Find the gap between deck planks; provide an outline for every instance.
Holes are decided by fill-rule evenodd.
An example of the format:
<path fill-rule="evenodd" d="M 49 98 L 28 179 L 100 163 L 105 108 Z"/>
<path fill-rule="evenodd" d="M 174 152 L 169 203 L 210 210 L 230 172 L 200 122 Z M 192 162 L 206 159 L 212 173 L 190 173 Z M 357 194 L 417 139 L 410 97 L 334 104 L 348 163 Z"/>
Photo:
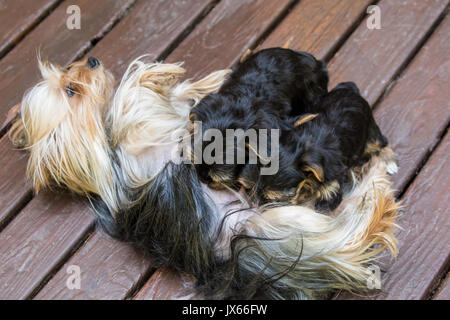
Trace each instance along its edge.
<path fill-rule="evenodd" d="M 437 289 L 435 295 L 433 296 L 433 300 L 450 300 L 450 277 L 448 273 L 447 275 L 440 285 Z"/>
<path fill-rule="evenodd" d="M 282 2 L 273 0 L 264 2 L 252 0 L 243 1 L 239 2 L 239 6 L 234 5 L 237 3 L 228 0 L 220 2 L 216 10 L 214 10 L 206 17 L 218 15 L 223 16 L 227 11 L 240 9 L 241 13 L 243 10 L 246 14 L 241 17 L 243 19 L 253 19 L 252 29 L 254 33 L 244 34 L 237 38 L 236 42 L 240 42 L 242 47 L 251 46 L 255 33 L 262 32 L 267 29 L 269 25 L 281 15 L 292 2 L 287 0 Z M 64 266 L 50 281 L 35 298 L 45 298 L 49 296 L 57 299 L 62 292 L 58 292 L 61 285 L 65 286 L 65 281 L 61 282 L 66 276 Z M 90 281 L 86 287 L 86 292 L 83 294 L 70 292 L 66 290 L 64 298 L 73 297 L 73 295 L 95 298 L 105 297 L 105 292 L 110 292 L 108 289 L 108 283 L 103 287 L 100 286 L 94 287 L 89 286 Z M 92 263 L 91 259 L 97 259 L 99 258 L 83 254 L 88 247 L 85 245 L 66 263 L 71 264 L 78 262 Z M 102 42 L 108 44 L 108 40 L 120 38 L 114 36 L 115 30 L 125 23 L 126 18 L 114 30 L 97 45 L 91 53 L 100 52 L 110 52 L 108 47 L 101 49 Z M 117 290 L 106 296 L 108 298 L 125 298 L 133 288 L 121 288 L 121 290 Z M 111 272 L 111 268 L 119 268 L 123 267 L 123 257 L 116 253 L 115 265 L 101 265 Z M 91 281 L 97 281 L 96 276 L 96 270 L 92 270 L 88 269 L 83 275 Z M 98 252 L 104 252 L 105 255 L 114 254 L 118 247 L 106 248 Z M 130 26 L 122 29 L 128 33 L 122 37 L 123 41 L 129 41 L 129 33 L 134 31 Z M 134 278 L 135 283 L 140 282 L 139 275 L 134 271 L 127 274 L 129 277 Z M 149 41 L 139 49 L 148 50 L 152 43 Z M 117 51 L 117 55 L 112 57 L 112 60 L 120 59 L 123 53 Z M 96 238 L 99 235 L 94 235 L 91 240 Z M 53 285 L 55 282 L 58 287 L 56 289 Z M 136 56 L 140 55 L 135 52 L 132 53 Z M 137 38 L 133 41 L 142 41 Z M 126 246 L 118 243 L 117 246 Z M 132 265 L 133 261 L 128 260 Z M 145 267 L 149 268 L 150 264 Z M 91 279 L 88 275 L 92 275 Z M 131 248 L 126 249 L 131 251 Z"/>
<path fill-rule="evenodd" d="M 450 64 L 448 60 L 450 53 L 450 45 L 447 40 L 447 36 L 450 31 L 450 19 L 448 16 L 439 26 L 398 80 L 396 85 L 375 110 L 375 117 L 383 132 L 390 140 L 399 160 L 400 170 L 393 178 L 395 186 L 401 190 L 419 165 L 424 155 L 438 143 L 450 120 L 450 93 L 447 89 L 450 85 L 450 80 L 447 75 L 450 71 Z M 439 188 L 448 190 L 450 186 L 445 180 L 440 183 L 444 185 L 428 188 L 424 183 L 426 177 L 437 174 L 445 176 L 448 168 L 436 165 L 433 159 L 448 156 L 448 135 L 442 141 L 401 199 L 404 206 L 403 213 L 398 223 L 403 229 L 398 232 L 399 244 L 399 257 L 395 263 L 389 262 L 383 281 L 383 292 L 371 298 L 396 299 L 424 299 L 432 287 L 434 282 L 438 280 L 450 253 L 448 230 L 450 220 L 446 219 L 449 215 L 448 208 L 450 204 L 447 198 L 441 194 Z M 423 259 L 425 254 L 428 262 L 416 260 Z M 441 173 L 432 171 L 442 167 Z M 345 294 L 342 298 L 355 298 Z"/>
<path fill-rule="evenodd" d="M 52 10 L 63 0 L 35 0 L 31 1 L 27 0 L 5 0 L 0 3 L 0 59 L 10 50 Z"/>
<path fill-rule="evenodd" d="M 425 2 L 421 1 L 399 2 L 380 1 L 378 4 L 382 11 L 385 30 L 368 30 L 364 20 L 361 24 L 336 54 L 329 64 L 332 84 L 355 79 L 362 92 L 368 92 L 366 86 L 370 86 L 369 102 L 374 103 L 387 85 L 401 68 L 403 64 L 415 50 L 444 11 L 447 5 L 442 1 Z M 309 48 L 309 43 L 304 38 L 293 36 L 284 30 L 289 29 L 288 21 L 305 21 L 301 18 L 302 12 L 299 8 L 308 1 L 302 1 L 272 33 L 267 40 L 270 44 L 263 43 L 261 47 L 282 46 L 288 40 L 292 49 L 311 51 L 322 59 L 327 54 L 322 52 L 320 47 Z M 158 298 L 153 292 L 160 292 L 146 286 L 143 290 L 148 290 L 149 295 L 139 294 L 138 298 Z M 448 115 L 438 121 L 440 128 L 435 129 L 434 136 L 438 135 L 443 126 L 447 124 Z M 377 76 L 377 81 L 372 83 L 365 78 L 361 78 L 361 69 L 366 77 Z M 155 285 L 164 287 L 163 275 L 158 274 L 158 280 Z M 408 163 L 415 166 L 421 160 L 420 155 L 414 155 L 415 163 Z M 328 30 L 332 25 L 314 28 L 311 30 Z M 345 71 L 339 71 L 337 65 L 341 63 L 346 64 Z M 397 125 L 393 125 L 390 129 L 391 136 L 393 131 L 402 129 Z M 406 176 L 403 176 L 403 180 L 395 179 L 396 186 L 407 180 Z M 166 279 L 173 277 L 173 271 L 166 270 Z M 372 58 L 373 63 L 366 65 L 365 61 Z M 395 136 L 391 139 L 393 143 L 398 143 Z M 413 136 L 419 136 L 420 132 L 415 131 Z M 387 71 L 378 74 L 380 68 Z M 431 140 L 428 144 L 433 145 L 436 141 Z M 352 49 L 353 46 L 361 48 L 357 50 Z M 378 43 L 384 43 L 381 49 Z M 372 95 L 372 90 L 379 93 Z M 393 111 L 392 117 L 398 111 Z M 412 127 L 418 122 L 412 122 Z M 434 126 L 429 121 L 428 126 Z M 426 123 L 426 118 L 421 119 Z M 298 30 L 294 28 L 290 30 Z"/>

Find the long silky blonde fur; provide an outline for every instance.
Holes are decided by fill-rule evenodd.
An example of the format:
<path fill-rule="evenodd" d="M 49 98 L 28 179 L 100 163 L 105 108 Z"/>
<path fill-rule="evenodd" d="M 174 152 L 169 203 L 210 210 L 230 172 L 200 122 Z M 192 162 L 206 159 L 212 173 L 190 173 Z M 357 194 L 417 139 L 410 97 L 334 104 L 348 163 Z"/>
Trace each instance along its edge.
<path fill-rule="evenodd" d="M 146 63 L 142 61 L 145 55 L 132 62 L 128 68 L 117 90 L 111 107 L 107 116 L 107 126 L 109 130 L 111 145 L 116 153 L 124 173 L 124 178 L 129 187 L 136 188 L 146 183 L 159 172 L 172 156 L 171 152 L 179 140 L 175 133 L 187 131 L 189 123 L 189 114 L 192 107 L 206 95 L 219 89 L 231 70 L 223 70 L 212 73 L 196 82 L 188 80 L 180 83 L 179 79 L 186 73 L 181 63 L 174 64 L 162 63 Z"/>
<path fill-rule="evenodd" d="M 360 179 L 351 193 L 346 196 L 341 204 L 331 215 L 319 213 L 310 208 L 298 206 L 286 206 L 263 210 L 261 214 L 255 215 L 247 220 L 242 230 L 244 234 L 254 237 L 239 245 L 245 246 L 238 266 L 248 272 L 262 273 L 267 277 L 272 277 L 286 270 L 290 270 L 273 285 L 296 290 L 294 298 L 321 298 L 332 289 L 341 289 L 349 291 L 367 291 L 367 284 L 373 275 L 370 268 L 382 251 L 387 248 L 395 258 L 397 251 L 396 239 L 394 235 L 396 228 L 395 222 L 398 210 L 391 183 L 387 174 L 387 163 L 379 157 L 375 157 L 371 161 L 366 174 Z M 261 240 L 261 238 L 274 239 L 276 240 Z"/>
<path fill-rule="evenodd" d="M 67 69 L 47 62 L 43 62 L 39 59 L 39 67 L 43 80 L 25 94 L 21 104 L 20 114 L 13 124 L 9 134 L 12 141 L 16 146 L 26 149 L 30 152 L 27 168 L 27 174 L 37 192 L 46 187 L 58 186 L 65 187 L 79 194 L 85 195 L 102 195 L 108 203 L 115 203 L 114 188 L 114 179 L 111 169 L 107 139 L 104 127 L 104 113 L 113 94 L 114 79 L 112 75 L 100 65 L 96 70 L 91 70 L 86 66 L 87 59 L 71 64 Z M 73 87 L 76 92 L 73 97 L 69 97 L 66 91 L 69 84 Z"/>

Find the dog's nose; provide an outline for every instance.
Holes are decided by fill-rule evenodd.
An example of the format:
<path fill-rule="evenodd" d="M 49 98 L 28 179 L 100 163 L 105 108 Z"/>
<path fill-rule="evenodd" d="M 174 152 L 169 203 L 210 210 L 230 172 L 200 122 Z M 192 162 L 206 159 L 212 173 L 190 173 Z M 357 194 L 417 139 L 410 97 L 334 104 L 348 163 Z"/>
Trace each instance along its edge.
<path fill-rule="evenodd" d="M 87 61 L 87 63 L 88 67 L 92 70 L 96 69 L 100 64 L 100 62 L 94 57 L 89 57 Z"/>

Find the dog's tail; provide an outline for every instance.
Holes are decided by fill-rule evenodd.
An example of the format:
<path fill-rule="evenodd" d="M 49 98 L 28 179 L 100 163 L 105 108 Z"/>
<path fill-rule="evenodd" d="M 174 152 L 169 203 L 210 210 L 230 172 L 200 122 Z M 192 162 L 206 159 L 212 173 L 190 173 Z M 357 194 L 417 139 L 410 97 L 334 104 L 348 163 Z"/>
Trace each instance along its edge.
<path fill-rule="evenodd" d="M 386 175 L 386 165 L 380 158 L 372 159 L 371 166 L 364 177 L 336 211 L 337 216 L 328 216 L 305 207 L 295 206 L 288 206 L 271 208 L 249 218 L 231 242 L 232 253 L 230 275 L 225 278 L 227 283 L 222 285 L 222 292 L 218 290 L 211 294 L 222 294 L 221 298 L 233 297 L 248 298 L 302 299 L 309 298 L 323 298 L 332 290 L 341 290 L 360 292 L 366 291 L 374 276 L 372 264 L 380 252 L 387 248 L 396 257 L 397 248 L 394 234 L 398 205 L 395 200 L 391 184 Z"/>

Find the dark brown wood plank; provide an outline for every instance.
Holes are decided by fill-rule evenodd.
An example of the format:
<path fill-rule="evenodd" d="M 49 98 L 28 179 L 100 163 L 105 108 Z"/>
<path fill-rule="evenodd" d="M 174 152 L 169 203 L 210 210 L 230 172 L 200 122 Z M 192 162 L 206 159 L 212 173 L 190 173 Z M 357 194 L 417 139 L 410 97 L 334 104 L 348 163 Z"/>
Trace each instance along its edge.
<path fill-rule="evenodd" d="M 43 21 L 22 41 L 7 55 L 0 62 L 0 115 L 2 124 L 6 117 L 7 111 L 20 101 L 25 91 L 33 85 L 41 78 L 38 71 L 36 55 L 39 49 L 43 58 L 62 65 L 67 64 L 91 46 L 91 40 L 101 37 L 119 17 L 123 15 L 127 9 L 135 0 L 117 1 L 102 0 L 94 1 L 77 0 L 70 3 L 72 5 L 79 5 L 81 12 L 81 30 L 69 30 L 66 25 L 67 16 L 66 11 L 68 5 L 62 4 Z"/>
<path fill-rule="evenodd" d="M 103 63 L 110 69 L 119 80 L 125 71 L 130 62 L 144 54 L 149 56 L 145 59 L 156 60 L 174 44 L 184 32 L 203 16 L 210 7 L 215 4 L 215 0 L 192 0 L 174 1 L 158 0 L 156 1 L 144 1 L 138 2 L 131 13 L 126 17 L 95 47 L 88 53 L 100 58 Z"/>
<path fill-rule="evenodd" d="M 172 2 L 162 1 L 140 1 L 127 16 L 104 38 L 88 53 L 99 58 L 115 75 L 120 76 L 130 61 L 141 55 L 149 53 L 149 58 L 157 58 L 211 5 L 212 1 L 189 0 Z M 36 298 L 43 299 L 125 299 L 151 268 L 151 261 L 138 254 L 131 246 L 113 240 L 96 232 L 77 252 L 66 265 L 79 265 L 82 271 L 82 285 L 81 290 L 68 290 L 65 284 L 67 277 L 66 266 L 60 269 L 57 273 L 39 293 Z"/>
<path fill-rule="evenodd" d="M 433 298 L 433 300 L 450 300 L 450 275 L 449 277 L 448 273 L 446 277 L 440 285 Z"/>
<path fill-rule="evenodd" d="M 196 292 L 194 285 L 194 279 L 169 269 L 158 269 L 136 296 L 134 299 L 137 300 L 200 300 L 204 298 Z"/>
<path fill-rule="evenodd" d="M 448 57 L 450 56 L 450 44 L 447 37 L 450 32 L 450 18 L 446 18 L 435 32 L 432 37 L 423 47 L 389 94 L 375 110 L 375 117 L 383 132 L 388 138 L 397 155 L 400 166 L 399 172 L 393 176 L 395 186 L 399 191 L 403 189 L 428 151 L 432 149 L 445 129 L 450 120 L 450 79 L 448 75 L 450 71 L 450 65 Z"/>
<path fill-rule="evenodd" d="M 450 80 L 444 75 L 450 71 L 450 66 L 447 58 L 450 53 L 450 46 L 447 42 L 447 36 L 450 29 L 450 19 L 446 18 L 434 33 L 408 67 L 395 86 L 383 100 L 375 111 L 375 117 L 383 132 L 388 138 L 399 159 L 400 171 L 392 177 L 397 190 L 402 190 L 413 174 L 425 155 L 439 140 L 442 132 L 450 119 L 450 94 L 447 89 L 450 85 Z M 432 283 L 423 283 L 424 279 L 419 279 L 421 274 L 410 274 L 410 283 L 406 285 L 405 293 L 420 282 L 422 287 L 430 287 Z M 401 233 L 410 232 L 418 232 L 423 226 L 404 225 L 400 220 L 400 226 L 405 230 Z M 385 261 L 387 271 L 383 278 L 389 278 L 391 272 L 396 272 L 392 261 Z M 405 207 L 403 217 L 408 218 L 418 204 L 414 203 Z M 404 284 L 400 283 L 388 289 L 382 287 L 383 291 L 394 290 L 401 291 Z M 405 240 L 399 235 L 400 246 L 409 246 L 411 239 Z M 425 192 L 424 188 L 422 195 L 424 202 L 434 191 Z M 411 201 L 409 192 L 402 198 L 407 203 Z M 353 299 L 358 298 L 347 294 L 340 297 L 346 299 Z M 424 263 L 427 265 L 437 263 L 431 260 Z M 379 294 L 379 298 L 390 296 Z M 403 255 L 401 247 L 399 257 Z M 433 281 L 433 278 L 428 277 L 428 281 Z M 434 210 L 430 206 L 430 213 Z M 416 258 L 409 256 L 410 260 Z M 425 173 L 421 172 L 419 177 Z M 432 247 L 427 247 L 430 251 Z M 418 294 L 414 298 L 419 298 Z M 423 219 L 427 219 L 424 215 Z"/>
<path fill-rule="evenodd" d="M 367 28 L 366 18 L 359 26 L 329 63 L 330 79 L 331 88 L 341 81 L 354 81 L 360 88 L 362 93 L 372 105 L 377 100 L 393 78 L 401 68 L 405 62 L 416 49 L 427 33 L 440 16 L 448 4 L 448 0 L 417 0 L 397 1 L 383 0 L 378 3 L 381 11 L 381 29 L 371 30 Z"/>
<path fill-rule="evenodd" d="M 14 150 L 6 135 L 0 139 L 0 150 L 2 165 L 0 172 L 0 229 L 7 220 L 16 212 L 18 211 L 31 196 L 31 188 L 25 177 L 26 163 L 28 157 L 26 153 L 22 151 Z"/>
<path fill-rule="evenodd" d="M 0 234 L 0 299 L 24 299 L 30 296 L 39 286 L 45 278 L 67 255 L 70 251 L 83 237 L 93 224 L 93 218 L 86 200 L 64 194 L 57 194 L 46 192 L 42 192 L 32 201 L 24 209 Z"/>
<path fill-rule="evenodd" d="M 368 0 L 330 0 L 324 1 L 304 0 L 299 3 L 264 41 L 257 50 L 272 47 L 288 47 L 297 50 L 308 51 L 320 59 L 324 59 L 335 50 L 338 44 L 345 39 L 352 26 L 357 23 L 372 1 Z"/>
<path fill-rule="evenodd" d="M 168 62 L 184 61 L 188 69 L 187 77 L 198 77 L 212 71 L 225 68 L 238 61 L 247 48 L 252 46 L 273 24 L 287 9 L 293 0 L 244 0 L 240 1 L 228 0 L 222 0 L 197 27 L 172 53 L 167 59 Z"/>
<path fill-rule="evenodd" d="M 150 269 L 151 261 L 147 259 L 139 252 L 128 246 L 113 240 L 109 237 L 101 232 L 95 231 L 86 242 L 84 246 L 78 250 L 75 254 L 46 285 L 35 298 L 39 300 L 72 300 L 76 299 L 83 300 L 101 299 L 110 300 L 122 299 L 131 294 L 137 283 L 145 278 Z M 81 273 L 81 278 L 80 289 L 69 289 L 66 285 L 70 275 L 66 272 L 70 266 L 79 266 Z"/>
<path fill-rule="evenodd" d="M 24 37 L 29 30 L 34 26 L 53 8 L 61 1 L 59 0 L 35 0 L 31 1 L 27 0 L 4 0 L 0 2 L 0 58 L 13 46 Z"/>
<path fill-rule="evenodd" d="M 450 174 L 450 135 L 447 134 L 404 196 L 404 212 L 398 224 L 403 228 L 398 234 L 399 246 L 399 259 L 388 268 L 381 289 L 386 293 L 378 295 L 377 299 L 424 299 L 435 284 L 436 280 L 442 275 L 450 254 L 450 235 L 449 231 L 450 219 L 450 199 L 447 194 L 450 189 L 450 182 L 448 178 Z"/>

